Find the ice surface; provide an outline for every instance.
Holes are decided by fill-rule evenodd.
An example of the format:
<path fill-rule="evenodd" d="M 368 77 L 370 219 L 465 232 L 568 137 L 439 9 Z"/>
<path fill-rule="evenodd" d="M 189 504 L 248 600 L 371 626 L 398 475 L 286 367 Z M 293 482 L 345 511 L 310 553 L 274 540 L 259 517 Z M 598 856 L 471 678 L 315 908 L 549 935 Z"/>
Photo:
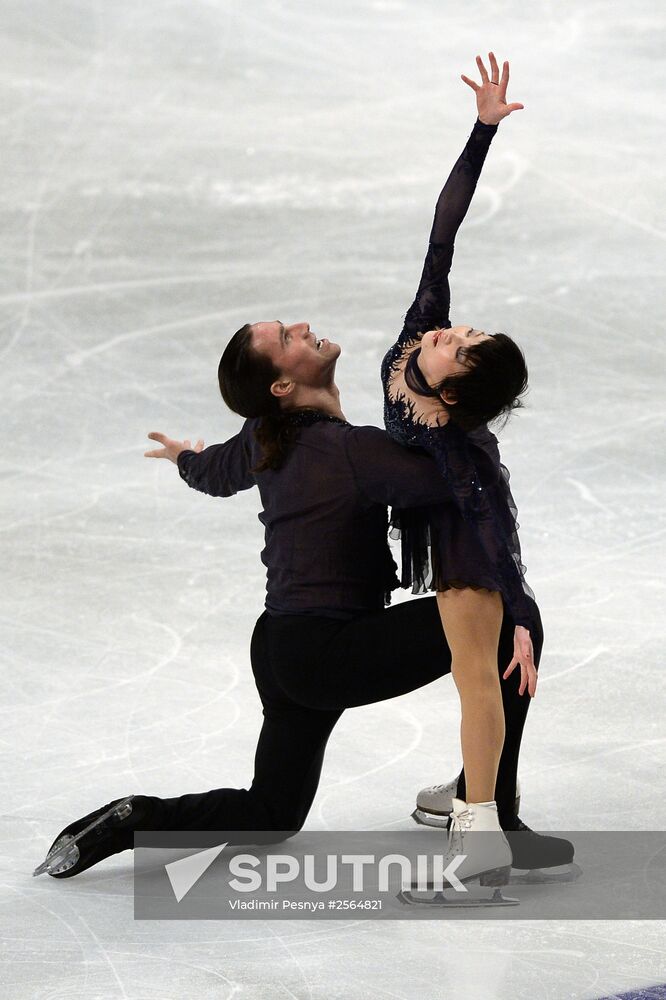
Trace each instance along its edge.
<path fill-rule="evenodd" d="M 629 4 L 488 0 L 473 5 L 427 0 L 279 1 L 2 2 L 2 276 L 0 326 L 3 390 L 3 811 L 3 994 L 10 998 L 272 998 L 596 997 L 666 980 L 663 923 L 647 923 L 134 923 L 131 857 L 125 854 L 68 883 L 29 878 L 56 833 L 70 820 L 118 796 L 139 792 L 169 795 L 249 782 L 260 711 L 249 668 L 248 642 L 264 598 L 256 496 L 217 501 L 189 491 L 171 464 L 143 459 L 149 430 L 213 444 L 233 434 L 241 423 L 219 401 L 215 369 L 226 338 L 247 320 L 310 321 L 315 332 L 342 343 L 338 382 L 346 415 L 355 423 L 382 424 L 379 361 L 398 330 L 418 281 L 436 197 L 476 118 L 474 96 L 459 74 L 474 75 L 476 53 L 511 59 L 510 98 L 526 105 L 500 125 L 457 247 L 452 276 L 452 322 L 512 333 L 526 350 L 531 378 L 529 405 L 500 438 L 518 504 L 528 576 L 542 609 L 547 637 L 538 695 L 528 717 L 520 770 L 523 820 L 536 829 L 664 829 L 664 396 L 664 10 L 649 0 Z M 331 740 L 310 829 L 405 827 L 417 788 L 452 777 L 459 765 L 457 695 L 450 678 L 404 698 L 346 713 Z"/>

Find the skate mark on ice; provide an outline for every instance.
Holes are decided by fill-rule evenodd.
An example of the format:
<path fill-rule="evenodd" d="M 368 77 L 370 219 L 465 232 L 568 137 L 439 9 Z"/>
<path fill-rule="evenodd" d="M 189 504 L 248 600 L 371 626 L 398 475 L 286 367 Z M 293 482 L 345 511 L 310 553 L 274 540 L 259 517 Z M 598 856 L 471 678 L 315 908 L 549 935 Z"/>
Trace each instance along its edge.
<path fill-rule="evenodd" d="M 603 503 L 597 499 L 587 485 L 577 480 L 566 476 L 564 481 L 572 485 L 578 492 L 581 499 L 599 509 L 614 519 L 619 515 L 608 505 Z"/>
<path fill-rule="evenodd" d="M 548 187 L 557 186 L 565 190 L 591 208 L 600 213 L 619 220 L 632 227 L 637 228 L 661 240 L 666 239 L 666 232 L 659 229 L 603 202 L 592 198 L 581 192 L 572 184 L 537 167 L 533 167 L 534 173 L 546 180 Z"/>
<path fill-rule="evenodd" d="M 424 726 L 413 712 L 402 709 L 396 709 L 397 713 L 401 717 L 401 722 L 411 725 L 415 732 L 408 745 L 388 759 L 384 759 L 382 763 L 346 778 L 342 778 L 334 782 L 328 783 L 323 791 L 317 810 L 317 817 L 322 823 L 326 824 L 324 813 L 325 806 L 328 798 L 341 788 L 354 783 L 392 767 L 397 762 L 405 758 L 421 745 L 424 732 Z"/>
<path fill-rule="evenodd" d="M 544 676 L 539 676 L 539 686 L 551 681 L 559 679 L 579 669 L 588 665 L 602 655 L 611 652 L 606 646 L 598 646 L 585 657 L 581 660 L 570 667 L 555 673 L 551 673 Z"/>
<path fill-rule="evenodd" d="M 270 923 L 267 923 L 268 929 L 271 934 L 286 954 L 296 966 L 299 972 L 305 986 L 309 1000 L 314 1000 L 311 986 L 306 974 L 305 970 L 292 950 L 283 937 L 274 929 Z M 302 1000 L 302 995 L 294 994 L 282 981 L 279 986 L 294 1000 Z"/>

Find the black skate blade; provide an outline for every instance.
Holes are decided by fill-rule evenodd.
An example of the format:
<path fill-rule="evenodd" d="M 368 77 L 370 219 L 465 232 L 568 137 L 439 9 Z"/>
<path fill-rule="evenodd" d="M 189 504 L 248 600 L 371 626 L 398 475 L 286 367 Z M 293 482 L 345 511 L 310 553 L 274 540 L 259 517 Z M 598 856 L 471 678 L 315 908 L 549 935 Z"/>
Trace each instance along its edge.
<path fill-rule="evenodd" d="M 503 896 L 500 888 L 495 888 L 492 896 L 482 895 L 472 895 L 469 891 L 464 894 L 458 893 L 453 890 L 445 890 L 427 889 L 414 891 L 414 886 L 409 890 L 401 889 L 396 898 L 403 904 L 412 906 L 435 907 L 446 909 L 491 907 L 519 905 L 520 901 L 514 898 Z"/>
<path fill-rule="evenodd" d="M 576 862 L 552 869 L 546 868 L 540 868 L 521 870 L 513 869 L 508 883 L 512 885 L 522 884 L 527 885 L 569 883 L 578 880 L 582 874 L 582 870 Z"/>

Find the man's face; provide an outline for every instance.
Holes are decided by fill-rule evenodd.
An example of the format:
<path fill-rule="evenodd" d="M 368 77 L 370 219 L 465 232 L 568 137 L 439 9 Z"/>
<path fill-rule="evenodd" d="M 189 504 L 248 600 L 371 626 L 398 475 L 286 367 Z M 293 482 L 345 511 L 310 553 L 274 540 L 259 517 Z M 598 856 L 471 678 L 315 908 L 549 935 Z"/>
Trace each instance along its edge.
<path fill-rule="evenodd" d="M 281 374 L 281 379 L 305 387 L 318 388 L 333 384 L 336 361 L 341 352 L 340 346 L 324 338 L 320 340 L 310 330 L 309 323 L 298 323 L 285 326 L 280 320 L 270 322 L 261 322 L 251 325 L 252 337 L 252 345 L 258 352 L 269 356 Z"/>

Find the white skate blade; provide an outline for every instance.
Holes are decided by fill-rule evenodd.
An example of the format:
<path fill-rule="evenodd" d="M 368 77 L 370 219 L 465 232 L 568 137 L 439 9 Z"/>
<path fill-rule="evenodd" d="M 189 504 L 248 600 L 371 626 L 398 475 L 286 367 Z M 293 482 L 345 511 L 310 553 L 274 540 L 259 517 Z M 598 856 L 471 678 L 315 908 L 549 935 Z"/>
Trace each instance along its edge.
<path fill-rule="evenodd" d="M 410 814 L 417 824 L 431 827 L 447 829 L 449 818 L 449 813 L 439 814 L 428 812 L 417 808 Z"/>
<path fill-rule="evenodd" d="M 124 819 L 131 814 L 132 808 L 130 804 L 134 796 L 132 795 L 119 801 L 111 808 L 107 810 L 74 836 L 67 835 L 56 841 L 43 863 L 38 866 L 32 873 L 33 877 L 44 873 L 55 874 L 66 870 L 74 865 L 78 859 L 79 853 L 76 842 L 111 816 L 116 815 L 118 819 Z"/>
<path fill-rule="evenodd" d="M 575 882 L 582 874 L 582 870 L 577 863 L 571 862 L 570 864 L 545 868 L 525 869 L 512 869 L 509 884 L 542 884 Z"/>
<path fill-rule="evenodd" d="M 435 906 L 441 908 L 472 908 L 520 905 L 518 899 L 503 896 L 500 888 L 495 888 L 492 896 L 483 895 L 480 890 L 469 890 L 464 894 L 455 892 L 455 890 L 438 890 L 432 889 L 418 890 L 413 887 L 409 890 L 402 889 L 397 895 L 397 899 L 405 905 L 420 906 Z"/>
<path fill-rule="evenodd" d="M 417 824 L 437 828 L 448 828 L 451 809 L 439 812 L 423 809 L 417 806 L 411 814 L 411 816 Z M 520 800 L 518 796 L 515 801 L 515 813 L 518 815 Z"/>

